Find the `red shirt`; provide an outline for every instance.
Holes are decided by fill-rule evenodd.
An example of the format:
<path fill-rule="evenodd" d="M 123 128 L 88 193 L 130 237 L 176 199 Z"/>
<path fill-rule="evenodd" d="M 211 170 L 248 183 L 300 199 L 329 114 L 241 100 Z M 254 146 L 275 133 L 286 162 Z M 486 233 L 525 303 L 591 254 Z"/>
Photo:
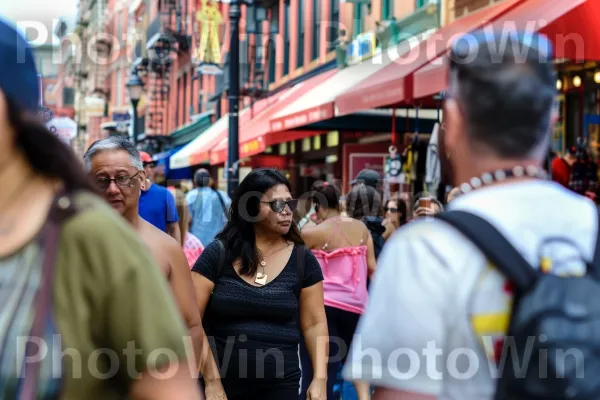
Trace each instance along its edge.
<path fill-rule="evenodd" d="M 552 170 L 552 179 L 563 186 L 569 189 L 569 184 L 571 172 L 571 168 L 567 162 L 567 161 L 560 157 L 556 157 L 552 162 L 551 168 Z"/>

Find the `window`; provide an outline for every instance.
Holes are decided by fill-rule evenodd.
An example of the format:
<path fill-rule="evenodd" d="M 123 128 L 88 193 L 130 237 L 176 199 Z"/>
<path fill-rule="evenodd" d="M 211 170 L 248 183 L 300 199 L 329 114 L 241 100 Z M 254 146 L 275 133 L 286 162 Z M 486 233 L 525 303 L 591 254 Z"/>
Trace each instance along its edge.
<path fill-rule="evenodd" d="M 268 75 L 268 83 L 270 84 L 274 82 L 275 81 L 276 67 L 276 48 L 275 43 L 273 39 L 269 39 L 268 50 L 268 59 L 269 65 L 268 70 L 269 68 Z"/>
<path fill-rule="evenodd" d="M 340 0 L 331 0 L 331 4 L 330 7 L 331 11 L 330 20 L 331 20 L 330 24 L 329 35 L 330 35 L 329 42 L 329 50 L 334 50 L 338 40 L 339 33 L 340 5 Z M 390 0 L 388 1 L 394 1 Z"/>
<path fill-rule="evenodd" d="M 313 13 L 312 28 L 312 60 L 316 60 L 319 56 L 320 50 L 320 4 L 319 0 L 312 0 L 312 9 Z"/>
<path fill-rule="evenodd" d="M 381 0 L 383 1 L 382 6 L 382 12 L 381 19 L 384 20 L 389 20 L 393 17 L 394 13 L 394 0 Z M 423 0 L 417 0 L 417 3 L 421 2 Z"/>
<path fill-rule="evenodd" d="M 181 123 L 183 124 L 187 122 L 188 118 L 188 111 L 187 102 L 188 98 L 187 93 L 188 89 L 187 84 L 187 72 L 183 74 L 182 81 L 182 87 L 183 91 L 182 102 L 183 114 Z"/>
<path fill-rule="evenodd" d="M 74 89 L 72 88 L 63 88 L 63 106 L 70 106 L 74 105 Z"/>
<path fill-rule="evenodd" d="M 289 25 L 290 21 L 290 3 L 286 1 L 285 5 L 284 18 L 284 57 L 283 74 L 284 76 L 289 74 L 290 66 L 289 51 L 290 53 L 290 29 Z"/>
<path fill-rule="evenodd" d="M 298 14 L 297 18 L 298 22 L 298 38 L 297 61 L 297 67 L 299 68 L 303 66 L 304 58 L 304 47 L 305 33 L 303 13 L 303 9 L 304 1 L 300 0 L 298 2 Z"/>
<path fill-rule="evenodd" d="M 361 3 L 354 3 L 354 12 L 353 37 L 355 37 L 364 31 L 364 20 L 363 13 L 364 5 Z"/>

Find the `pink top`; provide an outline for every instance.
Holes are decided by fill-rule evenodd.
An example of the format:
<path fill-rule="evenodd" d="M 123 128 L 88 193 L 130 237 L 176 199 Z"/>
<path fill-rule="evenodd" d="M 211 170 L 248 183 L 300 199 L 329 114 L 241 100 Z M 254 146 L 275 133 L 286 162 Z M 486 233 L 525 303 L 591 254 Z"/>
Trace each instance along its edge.
<path fill-rule="evenodd" d="M 316 250 L 312 250 L 322 269 L 324 277 L 324 301 L 325 305 L 358 314 L 363 314 L 368 301 L 367 280 L 368 275 L 367 254 L 367 246 L 361 244 L 360 246 L 346 247 L 336 249 L 332 251 Z"/>
<path fill-rule="evenodd" d="M 185 237 L 185 241 L 184 245 L 183 250 L 190 268 L 192 268 L 204 249 L 203 245 L 199 239 L 191 233 L 187 232 Z"/>

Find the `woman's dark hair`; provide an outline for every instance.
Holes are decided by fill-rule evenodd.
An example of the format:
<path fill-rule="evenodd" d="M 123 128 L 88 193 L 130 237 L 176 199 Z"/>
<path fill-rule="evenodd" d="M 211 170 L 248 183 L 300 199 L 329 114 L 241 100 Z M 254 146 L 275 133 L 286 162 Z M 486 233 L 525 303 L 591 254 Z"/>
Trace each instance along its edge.
<path fill-rule="evenodd" d="M 39 174 L 48 178 L 59 179 L 67 191 L 84 190 L 97 193 L 97 188 L 92 184 L 72 150 L 44 126 L 40 123 L 22 118 L 23 113 L 16 104 L 7 98 L 7 112 L 9 121 L 16 133 L 16 145 L 24 154 L 31 167 Z"/>
<path fill-rule="evenodd" d="M 228 262 L 240 258 L 242 263 L 240 274 L 250 276 L 256 275 L 261 257 L 260 253 L 256 246 L 254 223 L 260 211 L 260 199 L 263 194 L 276 185 L 283 184 L 291 191 L 291 184 L 278 170 L 264 168 L 253 170 L 243 180 L 233 195 L 229 212 L 229 220 L 222 232 L 217 235 L 216 239 L 223 242 L 227 250 Z M 283 237 L 288 241 L 298 244 L 305 244 L 296 223 L 292 223 L 289 231 Z"/>
<path fill-rule="evenodd" d="M 407 202 L 398 196 L 394 196 L 385 202 L 384 210 L 386 210 L 388 206 L 391 201 L 396 202 L 399 215 L 398 216 L 398 226 L 402 226 L 402 225 L 406 224 L 408 215 L 408 207 Z"/>
<path fill-rule="evenodd" d="M 357 219 L 361 219 L 365 217 L 374 217 L 381 216 L 382 207 L 381 197 L 378 191 L 374 188 L 363 184 L 355 185 L 348 195 L 346 201 L 347 212 L 350 217 Z"/>
<path fill-rule="evenodd" d="M 313 204 L 317 205 L 322 206 L 329 209 L 339 209 L 339 203 L 340 195 L 338 190 L 332 185 L 327 182 L 322 182 L 318 185 L 314 185 L 312 195 L 311 197 Z"/>

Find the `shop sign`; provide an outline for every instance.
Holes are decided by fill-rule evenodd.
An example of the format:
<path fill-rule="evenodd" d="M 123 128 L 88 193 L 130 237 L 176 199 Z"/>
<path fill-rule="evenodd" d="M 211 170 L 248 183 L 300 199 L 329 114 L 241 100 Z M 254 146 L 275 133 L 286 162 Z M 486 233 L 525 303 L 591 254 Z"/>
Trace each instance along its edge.
<path fill-rule="evenodd" d="M 221 55 L 220 26 L 223 22 L 223 18 L 220 12 L 216 1 L 212 0 L 201 0 L 201 10 L 197 12 L 196 17 L 200 27 L 200 39 L 198 48 L 194 50 L 193 58 L 199 62 L 198 71 L 203 74 L 212 75 L 218 75 L 224 73 L 220 67 L 221 61 Z"/>
<path fill-rule="evenodd" d="M 380 173 L 382 177 L 384 173 L 384 168 L 388 154 L 384 153 L 351 153 L 350 156 L 350 163 L 349 174 L 350 180 L 355 179 L 359 172 L 364 169 L 372 169 Z"/>
<path fill-rule="evenodd" d="M 349 65 L 359 63 L 364 60 L 373 57 L 375 53 L 376 47 L 376 32 L 367 32 L 358 35 L 348 46 L 346 50 L 346 63 Z"/>

